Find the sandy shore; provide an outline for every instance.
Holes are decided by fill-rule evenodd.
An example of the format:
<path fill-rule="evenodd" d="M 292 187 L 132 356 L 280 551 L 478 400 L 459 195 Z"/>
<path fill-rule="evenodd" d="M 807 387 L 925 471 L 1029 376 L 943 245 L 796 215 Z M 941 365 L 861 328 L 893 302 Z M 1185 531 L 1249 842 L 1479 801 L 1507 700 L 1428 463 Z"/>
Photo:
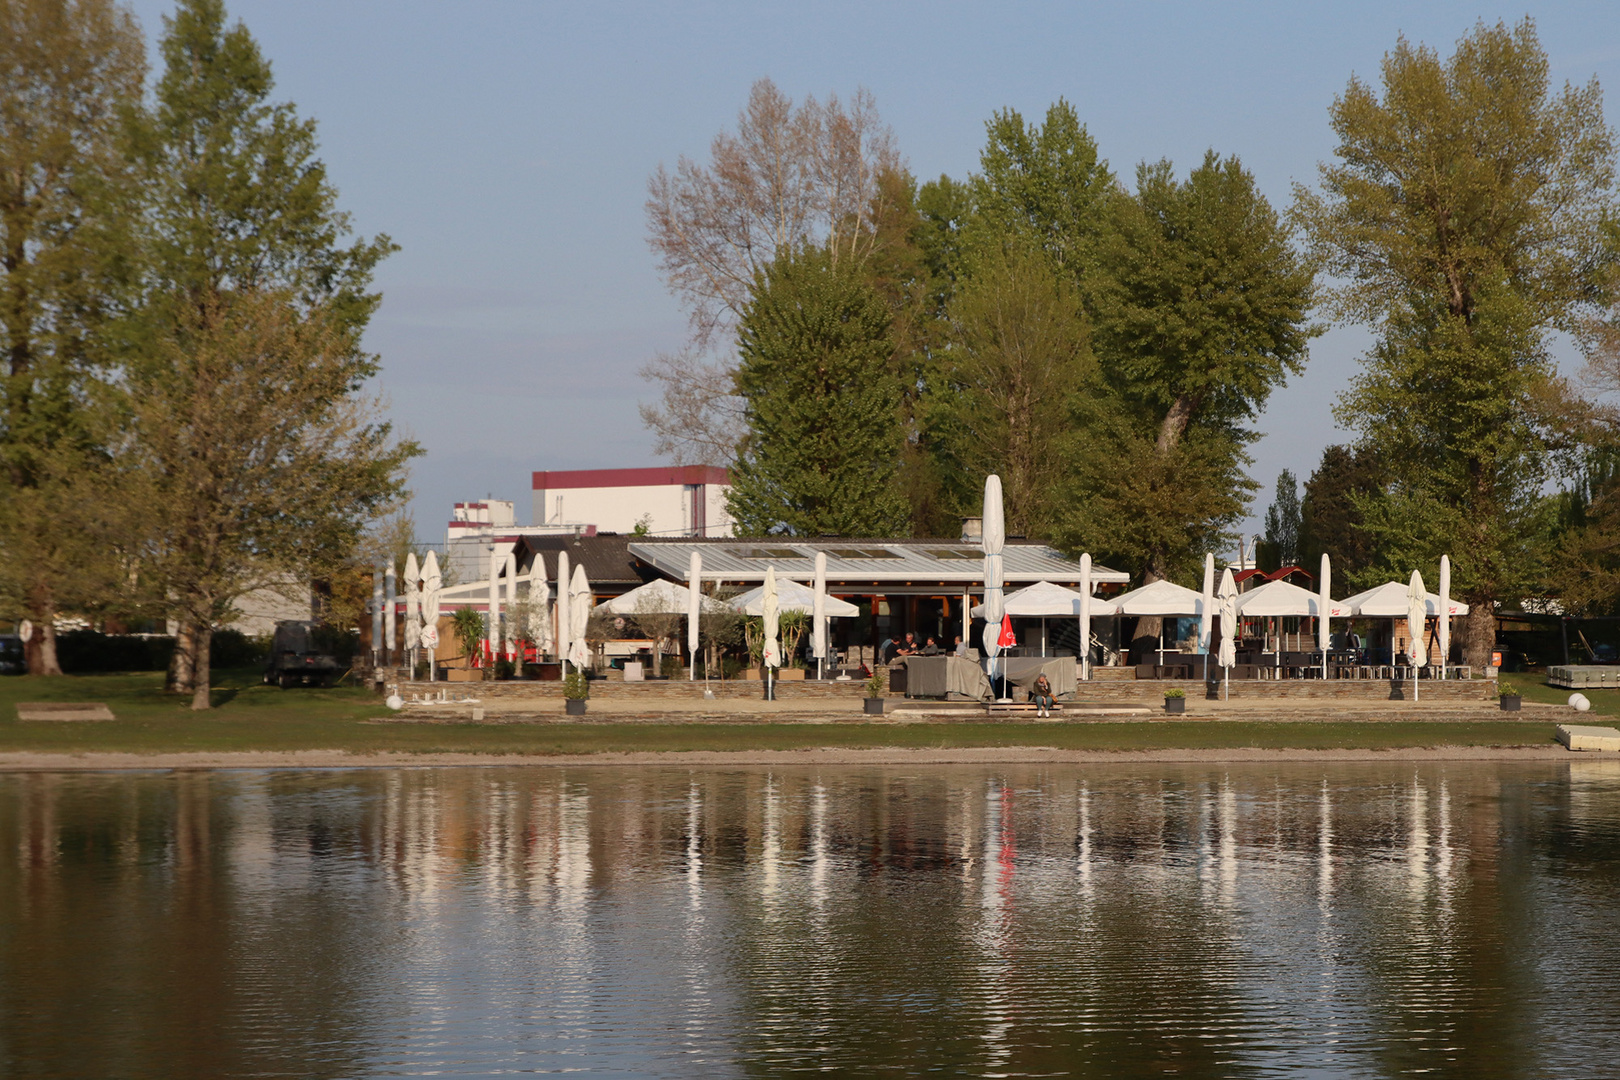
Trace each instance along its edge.
<path fill-rule="evenodd" d="M 0 753 L 0 772 L 261 769 L 324 769 L 471 766 L 477 767 L 698 766 L 1071 764 L 1408 761 L 1417 762 L 1466 762 L 1564 760 L 1594 755 L 1575 755 L 1556 745 L 1525 747 L 1447 746 L 1380 750 L 1350 749 L 1325 750 L 1240 748 L 1109 751 L 1067 750 L 1037 747 L 817 749 L 727 752 L 607 752 L 585 755 L 505 755 L 379 753 L 358 754 L 334 751 L 133 754 L 125 753 L 50 754 Z"/>

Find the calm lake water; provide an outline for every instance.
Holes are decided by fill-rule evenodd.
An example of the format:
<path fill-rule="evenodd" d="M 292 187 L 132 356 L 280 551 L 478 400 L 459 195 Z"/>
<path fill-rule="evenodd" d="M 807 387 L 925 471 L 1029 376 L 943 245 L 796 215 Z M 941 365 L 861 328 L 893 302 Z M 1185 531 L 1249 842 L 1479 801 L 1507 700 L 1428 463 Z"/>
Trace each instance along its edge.
<path fill-rule="evenodd" d="M 360 1077 L 570 1072 L 683 1077 L 766 1076 L 817 1070 L 850 1075 L 1098 1076 L 1581 1077 L 1620 1076 L 1620 761 L 1537 764 L 744 769 L 463 769 L 0 775 L 0 1077 Z"/>

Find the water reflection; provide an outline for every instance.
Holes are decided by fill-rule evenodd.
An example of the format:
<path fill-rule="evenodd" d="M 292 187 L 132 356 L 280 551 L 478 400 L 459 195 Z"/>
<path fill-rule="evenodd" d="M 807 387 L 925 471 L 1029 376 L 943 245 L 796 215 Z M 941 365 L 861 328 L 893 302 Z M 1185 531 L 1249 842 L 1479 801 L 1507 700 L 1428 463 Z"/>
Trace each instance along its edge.
<path fill-rule="evenodd" d="M 1613 930 L 1620 885 L 1620 763 L 1578 760 L 1544 765 L 981 769 L 439 770 L 7 776 L 0 779 L 0 1076 L 369 1076 L 577 1070 L 671 1076 L 764 1075 L 809 1068 L 867 1075 L 935 1070 L 970 1075 L 1321 1075 L 1589 1076 L 1620 1056 L 1619 944 Z"/>

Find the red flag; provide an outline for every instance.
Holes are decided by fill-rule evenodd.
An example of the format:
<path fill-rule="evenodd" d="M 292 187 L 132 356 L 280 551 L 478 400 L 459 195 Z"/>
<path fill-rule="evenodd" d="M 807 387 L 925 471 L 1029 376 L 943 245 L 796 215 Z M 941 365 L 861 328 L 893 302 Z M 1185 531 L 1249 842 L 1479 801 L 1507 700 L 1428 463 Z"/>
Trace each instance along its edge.
<path fill-rule="evenodd" d="M 1010 615 L 1004 614 L 1003 620 L 997 642 L 998 648 L 1006 648 L 1016 646 L 1017 642 L 1011 624 Z"/>

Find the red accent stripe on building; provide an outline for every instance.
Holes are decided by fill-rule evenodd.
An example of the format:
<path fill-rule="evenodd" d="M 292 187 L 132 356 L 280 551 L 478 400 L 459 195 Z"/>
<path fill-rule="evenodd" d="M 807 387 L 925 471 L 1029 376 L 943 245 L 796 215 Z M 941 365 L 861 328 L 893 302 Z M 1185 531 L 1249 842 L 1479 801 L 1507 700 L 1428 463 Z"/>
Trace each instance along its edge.
<path fill-rule="evenodd" d="M 729 482 L 727 469 L 720 467 L 700 466 L 553 471 L 537 471 L 532 474 L 532 489 L 537 490 L 554 490 L 579 488 L 684 485 L 699 485 L 704 484 L 723 485 Z"/>

